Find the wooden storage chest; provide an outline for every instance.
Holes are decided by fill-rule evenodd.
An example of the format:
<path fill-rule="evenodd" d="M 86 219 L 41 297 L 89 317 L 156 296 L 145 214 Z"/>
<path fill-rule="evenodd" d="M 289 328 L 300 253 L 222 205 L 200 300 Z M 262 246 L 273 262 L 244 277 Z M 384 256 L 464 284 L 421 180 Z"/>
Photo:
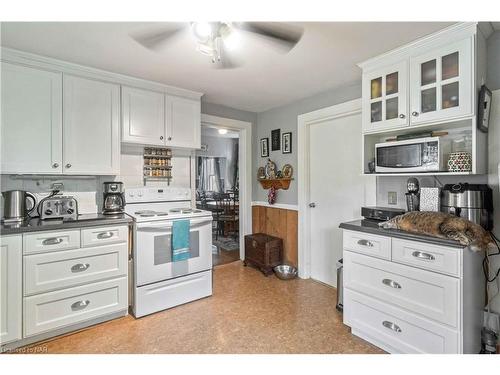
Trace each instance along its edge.
<path fill-rule="evenodd" d="M 283 239 L 261 233 L 245 235 L 245 257 L 244 264 L 245 266 L 249 264 L 258 268 L 267 276 L 273 273 L 273 267 L 274 267 L 282 263 L 283 249 Z"/>

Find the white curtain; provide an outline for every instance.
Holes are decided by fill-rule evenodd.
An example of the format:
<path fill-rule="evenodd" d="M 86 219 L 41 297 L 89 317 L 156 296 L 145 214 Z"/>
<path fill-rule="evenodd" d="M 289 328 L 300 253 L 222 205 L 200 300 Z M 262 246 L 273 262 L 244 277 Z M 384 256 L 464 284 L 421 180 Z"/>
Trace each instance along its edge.
<path fill-rule="evenodd" d="M 224 184 L 224 179 L 226 164 L 225 158 L 217 157 L 212 157 L 198 156 L 198 167 L 197 190 L 204 191 L 224 192 L 225 187 Z"/>

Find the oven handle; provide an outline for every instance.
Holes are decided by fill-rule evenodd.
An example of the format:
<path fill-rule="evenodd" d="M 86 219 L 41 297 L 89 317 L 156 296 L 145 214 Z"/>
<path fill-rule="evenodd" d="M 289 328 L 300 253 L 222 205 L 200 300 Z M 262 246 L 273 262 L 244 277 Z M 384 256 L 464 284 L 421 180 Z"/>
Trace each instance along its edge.
<path fill-rule="evenodd" d="M 141 231 L 142 230 L 154 229 L 155 230 L 168 230 L 172 229 L 173 224 L 171 223 L 174 221 L 170 221 L 167 223 L 163 222 L 159 223 L 137 223 L 136 226 L 137 230 Z M 202 218 L 204 219 L 191 219 L 190 222 L 190 229 L 195 228 L 203 225 L 210 224 L 212 223 L 212 219 Z"/>

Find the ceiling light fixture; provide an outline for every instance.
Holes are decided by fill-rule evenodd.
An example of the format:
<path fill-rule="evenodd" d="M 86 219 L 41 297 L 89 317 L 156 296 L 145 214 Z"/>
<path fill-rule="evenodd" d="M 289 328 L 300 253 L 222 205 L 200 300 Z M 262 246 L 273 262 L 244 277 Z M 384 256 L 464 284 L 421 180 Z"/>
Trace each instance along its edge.
<path fill-rule="evenodd" d="M 228 133 L 228 130 L 226 129 L 218 129 L 218 133 L 222 135 L 224 135 Z"/>

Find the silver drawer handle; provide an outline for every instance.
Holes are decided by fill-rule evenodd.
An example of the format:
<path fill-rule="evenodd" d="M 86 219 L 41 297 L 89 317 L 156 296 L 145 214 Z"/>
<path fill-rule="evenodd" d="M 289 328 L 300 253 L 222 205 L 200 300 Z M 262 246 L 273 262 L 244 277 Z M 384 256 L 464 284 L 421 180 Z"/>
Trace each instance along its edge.
<path fill-rule="evenodd" d="M 402 332 L 401 328 L 399 326 L 392 322 L 387 321 L 383 321 L 382 324 L 385 327 L 394 331 L 398 333 Z"/>
<path fill-rule="evenodd" d="M 76 302 L 71 305 L 71 309 L 74 311 L 78 311 L 86 308 L 90 303 L 89 299 L 84 301 L 80 301 Z"/>
<path fill-rule="evenodd" d="M 432 261 L 435 260 L 435 257 L 431 254 L 424 252 L 418 251 L 414 251 L 412 254 L 412 256 L 420 259 L 428 260 Z"/>
<path fill-rule="evenodd" d="M 400 289 L 402 288 L 400 284 L 390 279 L 383 279 L 382 282 L 384 284 L 395 289 Z"/>
<path fill-rule="evenodd" d="M 74 273 L 86 271 L 90 266 L 91 265 L 87 263 L 85 264 L 80 263 L 80 264 L 73 265 L 71 268 L 71 271 Z"/>
<path fill-rule="evenodd" d="M 357 241 L 357 244 L 363 246 L 372 247 L 374 246 L 372 242 L 368 240 L 362 239 Z"/>
<path fill-rule="evenodd" d="M 102 232 L 98 234 L 97 233 L 97 238 L 100 239 L 105 239 L 113 237 L 113 232 L 109 231 L 107 232 Z"/>
<path fill-rule="evenodd" d="M 63 242 L 63 239 L 61 238 L 48 238 L 42 241 L 42 245 L 54 245 L 59 244 Z"/>

